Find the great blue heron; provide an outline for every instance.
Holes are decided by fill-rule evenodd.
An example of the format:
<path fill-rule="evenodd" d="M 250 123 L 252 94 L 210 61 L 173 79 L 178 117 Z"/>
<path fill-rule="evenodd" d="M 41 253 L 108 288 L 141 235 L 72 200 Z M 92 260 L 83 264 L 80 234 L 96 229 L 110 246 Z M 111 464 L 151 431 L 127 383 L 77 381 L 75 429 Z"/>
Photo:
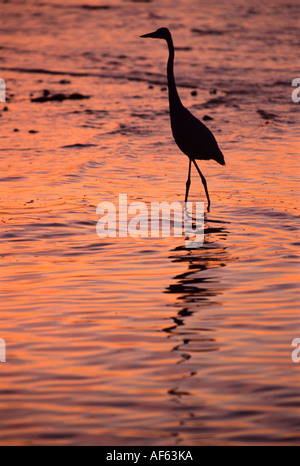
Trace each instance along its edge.
<path fill-rule="evenodd" d="M 186 109 L 181 102 L 175 83 L 174 72 L 174 47 L 172 37 L 170 31 L 166 28 L 161 28 L 154 32 L 140 36 L 143 38 L 148 38 L 163 39 L 167 41 L 169 52 L 169 57 L 167 67 L 167 73 L 169 93 L 169 99 L 171 126 L 174 139 L 181 151 L 189 157 L 189 166 L 188 177 L 186 185 L 186 191 L 185 202 L 187 202 L 191 181 L 191 168 L 193 162 L 200 176 L 205 189 L 208 203 L 208 213 L 210 210 L 210 199 L 206 181 L 195 160 L 207 160 L 212 159 L 222 165 L 225 165 L 224 157 L 212 132 L 201 122 Z"/>

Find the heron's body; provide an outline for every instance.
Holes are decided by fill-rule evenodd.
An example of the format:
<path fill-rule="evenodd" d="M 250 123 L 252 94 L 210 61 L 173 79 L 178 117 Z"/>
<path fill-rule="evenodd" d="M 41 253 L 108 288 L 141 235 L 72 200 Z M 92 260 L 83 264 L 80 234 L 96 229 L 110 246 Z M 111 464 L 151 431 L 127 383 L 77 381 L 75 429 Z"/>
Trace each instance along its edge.
<path fill-rule="evenodd" d="M 171 126 L 174 139 L 181 151 L 188 156 L 190 160 L 186 194 L 186 200 L 187 202 L 190 185 L 191 169 L 191 163 L 194 163 L 204 185 L 208 201 L 208 211 L 210 206 L 210 200 L 205 179 L 197 165 L 196 160 L 207 160 L 212 159 L 222 165 L 225 165 L 224 157 L 212 132 L 200 121 L 189 112 L 182 104 L 176 87 L 174 75 L 174 47 L 172 37 L 170 31 L 166 28 L 162 28 L 153 33 L 141 37 L 147 37 L 165 39 L 167 42 L 169 50 L 169 56 L 167 68 L 168 85 Z"/>
<path fill-rule="evenodd" d="M 206 160 L 213 159 L 222 165 L 224 165 L 224 157 L 218 146 L 217 142 L 211 131 L 200 121 L 195 117 L 182 105 L 179 111 L 170 111 L 171 124 L 173 136 L 180 150 L 192 160 Z"/>

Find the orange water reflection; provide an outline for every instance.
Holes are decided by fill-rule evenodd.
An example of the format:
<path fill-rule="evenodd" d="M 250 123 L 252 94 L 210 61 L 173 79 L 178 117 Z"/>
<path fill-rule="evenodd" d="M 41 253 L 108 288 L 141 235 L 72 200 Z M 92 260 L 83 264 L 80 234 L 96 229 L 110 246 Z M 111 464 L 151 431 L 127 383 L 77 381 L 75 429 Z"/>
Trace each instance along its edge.
<path fill-rule="evenodd" d="M 7 364 L 0 364 L 0 444 L 141 445 L 299 444 L 299 367 L 291 361 L 291 341 L 299 336 L 298 251 L 299 107 L 291 102 L 290 80 L 298 74 L 292 55 L 293 35 L 298 29 L 299 4 L 274 0 L 255 5 L 242 1 L 232 5 L 216 1 L 200 8 L 197 1 L 135 3 L 117 1 L 104 10 L 82 8 L 82 2 L 47 2 L 38 6 L 33 2 L 5 4 L 5 21 L 1 30 L 1 77 L 7 81 L 8 103 L 1 104 L 0 193 L 0 225 L 1 337 L 7 342 Z M 120 193 L 127 193 L 131 201 L 183 201 L 188 164 L 171 140 L 165 84 L 166 49 L 161 43 L 141 44 L 138 36 L 165 23 L 173 30 L 176 43 L 184 48 L 177 51 L 176 74 L 182 100 L 200 118 L 207 114 L 214 119 L 207 122 L 217 136 L 228 163 L 224 170 L 212 162 L 203 165 L 212 198 L 212 211 L 206 219 L 205 244 L 200 250 L 185 250 L 184 239 L 99 239 L 96 234 L 96 207 L 101 200 L 116 201 Z M 55 93 L 91 95 L 89 100 L 39 103 L 30 102 L 30 94 L 40 97 L 45 89 Z M 191 193 L 193 200 L 204 199 L 201 183 L 195 175 Z M 259 110 L 278 115 L 265 121 Z M 197 97 L 191 95 L 191 86 L 197 87 Z"/>

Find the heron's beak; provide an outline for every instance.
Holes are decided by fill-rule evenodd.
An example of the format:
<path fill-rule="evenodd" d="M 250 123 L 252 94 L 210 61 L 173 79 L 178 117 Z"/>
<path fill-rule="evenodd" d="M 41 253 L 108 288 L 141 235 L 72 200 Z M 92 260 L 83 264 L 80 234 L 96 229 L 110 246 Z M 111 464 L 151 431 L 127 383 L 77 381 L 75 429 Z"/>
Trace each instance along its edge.
<path fill-rule="evenodd" d="M 153 33 L 151 33 L 140 36 L 142 38 L 156 38 L 155 33 L 154 31 Z"/>

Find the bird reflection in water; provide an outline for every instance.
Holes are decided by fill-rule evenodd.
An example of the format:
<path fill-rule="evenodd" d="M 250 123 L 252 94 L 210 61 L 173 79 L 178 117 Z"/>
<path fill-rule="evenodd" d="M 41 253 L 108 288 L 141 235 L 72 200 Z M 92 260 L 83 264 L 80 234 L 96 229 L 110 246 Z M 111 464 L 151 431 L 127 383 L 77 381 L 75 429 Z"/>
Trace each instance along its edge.
<path fill-rule="evenodd" d="M 176 315 L 172 316 L 173 324 L 162 330 L 171 338 L 177 341 L 172 350 L 180 355 L 177 361 L 178 365 L 192 358 L 193 353 L 214 352 L 219 350 L 218 343 L 213 334 L 216 330 L 215 325 L 223 317 L 212 311 L 221 306 L 221 298 L 223 290 L 217 273 L 213 275 L 207 271 L 224 267 L 234 259 L 229 253 L 225 243 L 229 234 L 225 223 L 219 220 L 205 220 L 205 238 L 203 246 L 198 249 L 190 250 L 180 246 L 171 252 L 170 261 L 188 265 L 184 273 L 174 277 L 174 282 L 169 285 L 165 292 L 176 296 L 175 307 L 180 307 Z M 176 385 L 171 387 L 168 393 L 178 402 L 182 403 L 182 398 L 190 393 Z M 187 376 L 192 377 L 197 374 L 198 367 L 192 365 L 192 369 Z"/>

